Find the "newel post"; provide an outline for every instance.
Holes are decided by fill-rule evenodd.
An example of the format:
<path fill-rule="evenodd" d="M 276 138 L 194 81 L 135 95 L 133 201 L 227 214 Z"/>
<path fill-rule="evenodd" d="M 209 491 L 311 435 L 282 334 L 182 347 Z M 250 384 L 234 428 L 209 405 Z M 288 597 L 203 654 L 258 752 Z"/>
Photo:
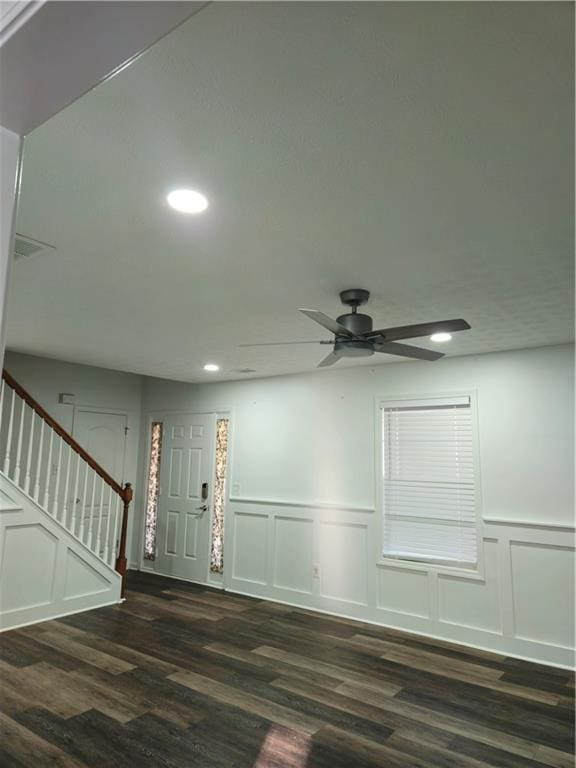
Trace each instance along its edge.
<path fill-rule="evenodd" d="M 130 483 L 125 483 L 123 490 L 123 513 L 120 539 L 117 559 L 116 564 L 116 571 L 122 576 L 122 587 L 121 596 L 125 597 L 126 579 L 125 575 L 127 569 L 126 546 L 129 505 L 133 497 L 133 490 Z"/>

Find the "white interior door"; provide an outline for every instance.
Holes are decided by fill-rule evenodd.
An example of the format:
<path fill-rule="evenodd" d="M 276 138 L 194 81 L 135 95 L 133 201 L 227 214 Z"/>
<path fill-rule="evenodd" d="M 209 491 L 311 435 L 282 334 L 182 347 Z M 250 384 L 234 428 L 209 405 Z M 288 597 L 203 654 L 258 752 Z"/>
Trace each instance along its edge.
<path fill-rule="evenodd" d="M 75 414 L 74 423 L 74 436 L 78 443 L 121 485 L 124 480 L 127 427 L 127 414 L 78 409 Z M 101 483 L 90 472 L 86 483 L 84 474 L 79 473 L 79 482 L 76 488 L 77 496 L 71 500 L 75 523 L 75 530 L 89 531 L 95 525 L 106 531 L 110 512 L 110 499 L 112 499 L 112 510 L 117 509 L 118 499 L 114 493 L 111 497 L 107 491 L 101 495 Z"/>
<path fill-rule="evenodd" d="M 80 444 L 118 483 L 122 483 L 124 479 L 124 468 L 126 441 L 127 418 L 126 414 L 112 413 L 78 409 L 75 414 L 74 425 L 74 437 Z"/>
<path fill-rule="evenodd" d="M 169 414 L 163 420 L 162 450 L 160 476 L 160 487 L 157 510 L 157 549 L 154 567 L 157 572 L 199 582 L 207 582 L 210 536 L 215 430 L 215 414 L 179 415 Z"/>

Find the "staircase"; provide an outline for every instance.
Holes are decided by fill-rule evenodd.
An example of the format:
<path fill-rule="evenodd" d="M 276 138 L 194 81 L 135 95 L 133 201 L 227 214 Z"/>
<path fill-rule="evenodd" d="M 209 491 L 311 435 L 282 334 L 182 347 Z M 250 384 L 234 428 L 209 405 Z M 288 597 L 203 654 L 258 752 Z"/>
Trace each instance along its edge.
<path fill-rule="evenodd" d="M 127 561 L 125 552 L 129 504 L 133 498 L 130 484 L 120 485 L 54 420 L 35 399 L 4 370 L 0 390 L 0 628 L 5 629 L 116 602 L 123 596 Z"/>

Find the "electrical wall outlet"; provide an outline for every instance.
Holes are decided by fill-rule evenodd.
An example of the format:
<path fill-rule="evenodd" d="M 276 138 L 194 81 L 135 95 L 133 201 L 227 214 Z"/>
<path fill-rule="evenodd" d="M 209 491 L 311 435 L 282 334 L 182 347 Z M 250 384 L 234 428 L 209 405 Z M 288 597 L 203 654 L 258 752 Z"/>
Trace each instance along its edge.
<path fill-rule="evenodd" d="M 319 579 L 320 577 L 320 568 L 319 564 L 314 564 L 312 574 L 313 578 L 315 578 Z"/>

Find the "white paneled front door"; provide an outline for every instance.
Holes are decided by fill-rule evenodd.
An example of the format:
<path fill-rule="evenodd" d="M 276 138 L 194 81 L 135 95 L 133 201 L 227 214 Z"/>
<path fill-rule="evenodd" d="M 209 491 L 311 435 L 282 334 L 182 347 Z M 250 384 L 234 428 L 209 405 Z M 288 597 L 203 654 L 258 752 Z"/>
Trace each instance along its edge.
<path fill-rule="evenodd" d="M 201 582 L 207 581 L 210 535 L 215 429 L 215 414 L 179 415 L 167 414 L 163 421 L 162 451 L 157 516 L 157 548 L 154 568 L 158 573 Z"/>

